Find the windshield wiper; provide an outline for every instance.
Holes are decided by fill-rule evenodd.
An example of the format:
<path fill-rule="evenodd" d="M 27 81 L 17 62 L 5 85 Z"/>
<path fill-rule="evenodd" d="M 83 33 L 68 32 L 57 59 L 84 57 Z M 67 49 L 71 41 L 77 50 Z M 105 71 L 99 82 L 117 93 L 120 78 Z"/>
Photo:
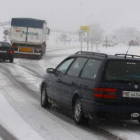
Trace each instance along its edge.
<path fill-rule="evenodd" d="M 116 82 L 129 83 L 134 83 L 132 84 L 136 83 L 140 83 L 140 81 L 135 81 L 131 80 L 133 81 L 127 80 L 125 80 L 121 79 L 123 80 L 117 79 L 110 79 L 107 81 Z"/>

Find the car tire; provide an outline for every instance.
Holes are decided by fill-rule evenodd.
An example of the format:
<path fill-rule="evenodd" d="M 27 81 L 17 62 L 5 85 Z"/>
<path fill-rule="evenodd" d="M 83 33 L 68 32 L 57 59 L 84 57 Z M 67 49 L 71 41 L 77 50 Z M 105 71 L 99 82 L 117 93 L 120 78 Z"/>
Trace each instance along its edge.
<path fill-rule="evenodd" d="M 80 124 L 87 123 L 89 119 L 85 117 L 83 112 L 81 100 L 79 99 L 80 98 L 76 99 L 74 106 L 74 121 L 77 123 L 75 124 Z"/>
<path fill-rule="evenodd" d="M 42 55 L 43 54 L 39 55 L 39 59 L 42 59 Z"/>
<path fill-rule="evenodd" d="M 49 102 L 49 98 L 48 98 L 46 90 L 46 86 L 44 84 L 41 91 L 41 105 L 43 108 L 47 108 L 51 107 L 51 103 Z"/>
<path fill-rule="evenodd" d="M 11 63 L 13 63 L 14 59 L 15 58 L 10 58 L 9 61 Z"/>
<path fill-rule="evenodd" d="M 41 50 L 40 56 L 39 54 L 38 59 L 42 59 L 43 54 Z"/>

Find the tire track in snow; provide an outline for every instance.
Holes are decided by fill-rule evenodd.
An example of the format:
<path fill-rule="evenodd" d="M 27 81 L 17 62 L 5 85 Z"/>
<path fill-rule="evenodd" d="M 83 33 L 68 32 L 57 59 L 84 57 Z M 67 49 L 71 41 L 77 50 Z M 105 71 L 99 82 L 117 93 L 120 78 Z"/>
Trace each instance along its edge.
<path fill-rule="evenodd" d="M 10 65 L 9 64 L 6 64 L 7 66 L 11 68 L 11 67 L 17 70 L 25 72 L 32 75 L 32 76 L 38 77 L 38 78 L 42 78 L 42 75 L 35 71 L 36 71 L 27 67 L 19 64 L 16 64 L 17 66 L 20 66 L 23 67 L 23 68 L 17 68 L 17 67 L 15 67 L 15 65 L 14 66 L 10 64 Z M 26 68 L 24 69 L 24 68 Z M 25 70 L 25 69 L 27 69 Z M 26 71 L 27 70 L 27 71 Z"/>
<path fill-rule="evenodd" d="M 7 130 L 0 124 L 0 140 L 19 140 Z"/>
<path fill-rule="evenodd" d="M 10 80 L 16 85 L 17 85 L 17 87 L 27 94 L 29 96 L 33 98 L 38 101 L 41 101 L 37 99 L 41 98 L 40 97 L 38 93 L 39 92 L 36 92 L 32 90 L 23 82 L 22 82 L 15 77 L 17 76 L 13 76 L 11 73 L 11 71 L 4 66 L 2 66 L 4 70 L 8 73 L 10 74 L 7 75 Z"/>

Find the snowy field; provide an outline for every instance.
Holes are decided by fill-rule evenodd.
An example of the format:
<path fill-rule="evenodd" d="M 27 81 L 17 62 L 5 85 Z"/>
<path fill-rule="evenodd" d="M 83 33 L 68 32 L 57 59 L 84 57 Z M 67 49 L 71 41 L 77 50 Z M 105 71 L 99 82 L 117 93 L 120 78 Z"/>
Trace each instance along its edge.
<path fill-rule="evenodd" d="M 15 59 L 14 64 L 10 64 L 6 62 L 1 62 L 0 65 L 0 111 L 0 124 L 16 137 L 17 139 L 22 140 L 88 140 L 99 140 L 114 139 L 106 137 L 99 132 L 99 134 L 92 130 L 87 128 L 86 130 L 74 124 L 73 120 L 70 119 L 65 116 L 66 115 L 59 117 L 59 113 L 54 115 L 51 111 L 48 111 L 40 107 L 40 100 L 39 85 L 41 81 L 41 78 L 45 73 L 46 68 L 51 67 L 55 68 L 62 60 L 71 54 L 73 54 L 80 50 L 80 44 L 65 45 L 61 44 L 57 46 L 48 44 L 46 55 L 40 60 L 19 59 Z M 99 127 L 117 137 L 124 140 L 140 140 L 140 135 L 139 126 L 136 121 L 130 122 L 119 122 L 119 125 L 111 123 L 112 124 L 107 124 L 108 122 L 101 120 L 94 124 L 95 126 Z M 119 46 L 104 48 L 106 47 L 99 46 L 96 50 L 96 47 L 91 48 L 89 47 L 88 51 L 94 51 L 103 53 L 112 54 L 121 53 L 126 53 L 128 46 L 118 45 Z M 140 55 L 140 47 L 130 47 L 128 54 Z M 87 51 L 86 45 L 84 43 L 83 51 Z M 2 137 L 0 140 L 4 140 Z M 134 127 L 134 129 L 130 127 Z"/>

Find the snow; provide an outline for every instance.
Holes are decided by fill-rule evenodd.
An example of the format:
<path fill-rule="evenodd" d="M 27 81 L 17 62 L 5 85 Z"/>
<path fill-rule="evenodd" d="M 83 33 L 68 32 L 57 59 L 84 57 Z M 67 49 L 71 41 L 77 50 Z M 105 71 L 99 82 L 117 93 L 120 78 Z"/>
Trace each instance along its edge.
<path fill-rule="evenodd" d="M 0 105 L 0 121 L 2 125 L 10 130 L 11 133 L 19 139 L 22 140 L 26 140 L 24 139 L 29 140 L 33 139 L 36 140 L 44 140 L 30 127 L 32 126 L 28 125 L 14 109 L 5 98 L 3 94 L 5 94 L 7 93 L 2 90 L 0 92 L 0 100 L 1 98 Z"/>
<path fill-rule="evenodd" d="M 31 97 L 23 87 L 18 86 L 16 87 L 14 82 L 13 82 L 5 75 L 5 71 L 1 68 L 0 71 L 0 83 L 1 81 L 0 88 L 0 121 L 3 126 L 16 137 L 20 140 L 88 140 L 104 140 L 106 139 L 94 133 L 80 128 L 68 121 L 68 122 L 60 118 L 56 115 L 54 115 L 50 112 L 42 108 L 37 100 Z M 32 63 L 31 67 L 37 65 L 38 63 L 39 67 L 35 67 L 37 72 L 43 75 L 45 72 L 46 68 L 51 67 L 55 67 L 65 58 L 71 54 L 73 54 L 80 50 L 80 44 L 62 45 L 62 44 L 57 47 L 54 45 L 49 45 L 49 48 L 47 48 L 47 53 L 46 55 L 48 59 L 44 58 L 40 60 L 15 59 L 15 63 L 13 64 L 5 63 L 7 64 L 0 63 L 0 67 L 8 69 L 12 75 L 16 77 L 16 79 L 25 84 L 28 88 L 32 88 L 35 92 L 35 95 L 37 91 L 37 96 L 40 97 L 39 89 L 39 85 L 41 81 L 40 77 L 35 76 L 33 72 L 21 66 L 25 64 L 30 64 Z M 103 125 L 106 123 L 104 122 L 98 126 L 126 140 L 140 140 L 140 133 L 131 129 L 124 127 L 111 124 L 109 125 Z M 128 46 L 122 45 L 122 44 L 117 46 L 105 48 L 100 45 L 98 49 L 89 47 L 89 52 L 91 49 L 94 51 L 110 54 L 121 53 L 126 53 Z M 131 47 L 128 54 L 133 54 L 140 55 L 140 47 Z M 83 50 L 86 51 L 87 49 L 86 45 L 84 44 Z M 40 70 L 40 65 L 42 67 Z"/>

